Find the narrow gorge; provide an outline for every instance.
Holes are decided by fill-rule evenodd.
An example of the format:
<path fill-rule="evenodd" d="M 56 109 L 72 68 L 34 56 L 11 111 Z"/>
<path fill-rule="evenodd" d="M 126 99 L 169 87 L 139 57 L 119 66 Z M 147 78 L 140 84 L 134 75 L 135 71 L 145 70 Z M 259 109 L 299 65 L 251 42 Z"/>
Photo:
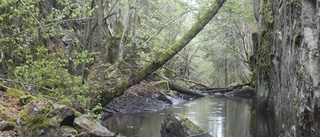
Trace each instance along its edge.
<path fill-rule="evenodd" d="M 319 126 L 320 121 L 319 114 L 320 103 L 319 100 L 320 91 L 319 86 L 320 69 L 319 46 L 320 26 L 319 22 L 320 14 L 320 0 L 261 0 L 255 3 L 258 12 L 258 30 L 253 32 L 252 37 L 254 45 L 254 49 L 253 54 L 250 59 L 253 67 L 254 81 L 257 91 L 257 97 L 259 104 L 259 109 L 273 113 L 275 115 L 280 136 L 301 136 L 305 137 L 312 136 L 316 136 L 320 135 Z"/>

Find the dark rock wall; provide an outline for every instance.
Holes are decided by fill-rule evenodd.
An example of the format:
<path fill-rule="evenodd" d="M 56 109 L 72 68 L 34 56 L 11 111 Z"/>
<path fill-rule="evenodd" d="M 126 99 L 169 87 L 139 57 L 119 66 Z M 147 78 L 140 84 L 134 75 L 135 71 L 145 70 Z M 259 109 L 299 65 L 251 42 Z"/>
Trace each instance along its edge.
<path fill-rule="evenodd" d="M 253 40 L 256 44 L 254 48 L 253 58 L 255 66 L 254 73 L 254 78 L 257 91 L 257 96 L 260 109 L 272 111 L 275 115 L 280 136 L 320 136 L 318 123 L 320 118 L 319 110 L 320 78 L 320 62 L 319 53 L 320 25 L 319 21 L 320 11 L 319 7 L 320 0 L 260 0 L 260 5 L 259 27 L 258 31 L 253 33 Z"/>

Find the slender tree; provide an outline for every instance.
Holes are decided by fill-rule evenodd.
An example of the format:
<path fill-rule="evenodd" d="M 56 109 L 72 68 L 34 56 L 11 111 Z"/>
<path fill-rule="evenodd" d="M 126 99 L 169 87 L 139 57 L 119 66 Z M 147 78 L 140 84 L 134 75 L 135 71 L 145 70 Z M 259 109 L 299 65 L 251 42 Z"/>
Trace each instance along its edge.
<path fill-rule="evenodd" d="M 102 41 L 103 37 L 102 30 L 103 29 L 102 26 L 102 15 L 103 5 L 102 0 L 98 0 L 99 9 L 98 10 L 98 38 L 99 36 L 98 44 L 100 52 L 100 63 L 103 63 L 104 57 L 104 53 L 105 49 L 103 44 Z M 104 85 L 104 81 L 105 75 L 104 77 L 103 67 L 100 66 L 99 68 L 100 84 L 103 85 Z"/>

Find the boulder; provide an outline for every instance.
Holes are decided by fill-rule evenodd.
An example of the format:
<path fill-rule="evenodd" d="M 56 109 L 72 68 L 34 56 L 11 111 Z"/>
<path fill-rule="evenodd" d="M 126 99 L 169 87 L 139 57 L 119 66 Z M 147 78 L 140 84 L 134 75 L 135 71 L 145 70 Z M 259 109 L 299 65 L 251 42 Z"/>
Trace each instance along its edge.
<path fill-rule="evenodd" d="M 176 117 L 169 114 L 168 114 L 164 121 L 162 122 L 161 129 L 161 137 L 184 137 L 188 136 L 199 137 L 211 137 L 211 136 L 198 126 L 196 125 L 185 116 L 183 115 L 176 115 Z"/>
<path fill-rule="evenodd" d="M 35 137 L 33 136 L 42 137 L 56 137 L 79 136 L 83 136 L 84 134 L 88 137 L 92 136 L 96 137 L 103 136 L 112 136 L 111 132 L 105 128 L 99 127 L 101 126 L 96 120 L 85 117 L 78 112 L 71 108 L 63 105 L 56 104 L 51 101 L 38 101 L 34 100 L 24 106 L 24 109 L 18 114 L 16 127 L 15 128 L 19 134 L 28 137 Z M 76 125 L 80 125 L 78 121 L 82 121 L 81 120 L 85 123 L 95 123 L 95 125 L 91 124 L 87 124 L 82 126 L 74 126 Z M 100 134 L 104 132 L 106 134 Z"/>
<path fill-rule="evenodd" d="M 107 128 L 103 127 L 100 123 L 96 121 L 92 118 L 88 116 L 82 115 L 80 116 L 75 118 L 75 121 L 74 121 L 77 128 L 80 131 L 88 133 L 89 135 L 103 137 L 110 136 L 114 136 L 114 133 L 110 132 Z"/>

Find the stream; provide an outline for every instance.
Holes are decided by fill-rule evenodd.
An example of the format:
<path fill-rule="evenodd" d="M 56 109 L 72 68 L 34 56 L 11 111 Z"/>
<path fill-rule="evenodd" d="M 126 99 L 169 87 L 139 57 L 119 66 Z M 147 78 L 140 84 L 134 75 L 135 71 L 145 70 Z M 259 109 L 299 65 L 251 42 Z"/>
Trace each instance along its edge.
<path fill-rule="evenodd" d="M 270 137 L 277 136 L 276 131 L 275 133 L 274 119 L 269 117 L 265 114 L 256 112 L 252 107 L 252 99 L 238 98 L 212 97 L 206 97 L 171 106 L 164 110 L 157 112 L 149 113 L 133 116 L 114 116 L 106 120 L 104 124 L 112 131 L 119 133 L 128 137 L 160 137 L 161 122 L 162 122 L 167 114 L 173 114 L 177 113 L 186 115 L 189 119 L 202 128 L 207 131 L 214 137 Z"/>

